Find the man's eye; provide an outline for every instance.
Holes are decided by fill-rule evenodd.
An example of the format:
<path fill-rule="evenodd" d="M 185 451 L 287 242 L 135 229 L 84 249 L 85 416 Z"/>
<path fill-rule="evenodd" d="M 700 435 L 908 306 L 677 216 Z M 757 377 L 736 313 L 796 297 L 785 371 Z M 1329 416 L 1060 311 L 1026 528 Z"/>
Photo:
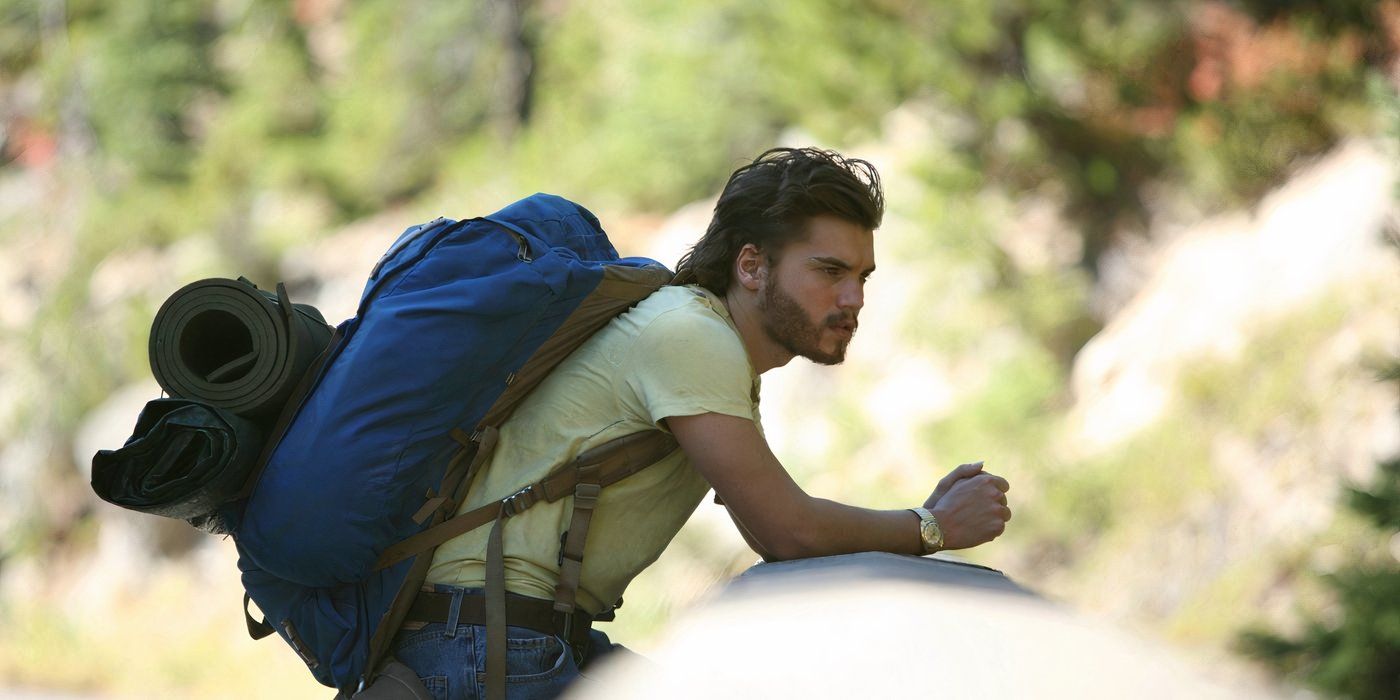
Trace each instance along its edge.
<path fill-rule="evenodd" d="M 822 270 L 829 276 L 835 278 L 841 276 L 843 272 L 840 268 L 832 267 L 827 267 Z"/>

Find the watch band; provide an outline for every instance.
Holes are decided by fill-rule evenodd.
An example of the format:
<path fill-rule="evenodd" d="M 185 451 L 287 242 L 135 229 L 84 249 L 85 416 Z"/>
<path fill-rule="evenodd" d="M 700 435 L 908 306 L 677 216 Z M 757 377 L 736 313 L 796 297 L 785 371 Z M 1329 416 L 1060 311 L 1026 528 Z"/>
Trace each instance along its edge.
<path fill-rule="evenodd" d="M 908 509 L 920 517 L 920 539 L 922 546 L 922 554 L 927 555 L 943 549 L 943 533 L 940 525 L 935 517 L 928 509 L 921 507 Z"/>

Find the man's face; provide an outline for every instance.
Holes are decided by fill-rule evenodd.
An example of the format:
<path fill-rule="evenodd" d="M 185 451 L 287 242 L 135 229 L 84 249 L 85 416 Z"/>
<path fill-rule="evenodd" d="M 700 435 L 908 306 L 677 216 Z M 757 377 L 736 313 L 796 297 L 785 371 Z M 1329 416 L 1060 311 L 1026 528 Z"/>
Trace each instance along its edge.
<path fill-rule="evenodd" d="M 763 328 L 772 341 L 789 352 L 821 364 L 833 365 L 844 361 L 846 349 L 857 328 L 857 316 L 863 304 L 863 289 L 866 279 L 874 270 L 873 233 L 858 225 L 838 218 L 822 216 L 808 222 L 808 237 L 804 240 L 788 244 L 769 265 L 767 278 L 759 298 L 759 308 L 763 313 Z"/>

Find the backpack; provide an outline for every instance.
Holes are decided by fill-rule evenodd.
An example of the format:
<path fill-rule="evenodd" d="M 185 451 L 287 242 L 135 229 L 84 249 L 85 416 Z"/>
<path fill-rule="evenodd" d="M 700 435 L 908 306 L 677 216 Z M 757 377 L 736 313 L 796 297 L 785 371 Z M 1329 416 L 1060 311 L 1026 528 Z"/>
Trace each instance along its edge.
<path fill-rule="evenodd" d="M 405 230 L 372 270 L 355 316 L 343 322 L 278 419 L 231 532 L 238 551 L 248 629 L 255 640 L 276 632 L 299 654 L 317 680 L 347 696 L 371 682 L 386 661 L 388 648 L 425 578 L 436 545 L 474 528 L 493 522 L 485 604 L 505 617 L 499 530 L 505 520 L 537 502 L 574 497 L 574 517 L 561 550 L 562 570 L 554 608 L 571 623 L 587 523 L 599 489 L 655 462 L 676 447 L 660 430 L 624 438 L 585 454 L 499 502 L 456 516 L 478 470 L 489 459 L 499 426 L 548 372 L 598 329 L 672 278 L 665 266 L 643 258 L 619 259 L 595 217 L 583 207 L 554 195 L 536 194 L 487 217 L 458 221 L 442 218 Z M 488 684 L 498 696 L 504 683 L 505 629 L 503 624 L 488 624 Z M 246 612 L 250 598 L 264 614 L 261 623 Z"/>

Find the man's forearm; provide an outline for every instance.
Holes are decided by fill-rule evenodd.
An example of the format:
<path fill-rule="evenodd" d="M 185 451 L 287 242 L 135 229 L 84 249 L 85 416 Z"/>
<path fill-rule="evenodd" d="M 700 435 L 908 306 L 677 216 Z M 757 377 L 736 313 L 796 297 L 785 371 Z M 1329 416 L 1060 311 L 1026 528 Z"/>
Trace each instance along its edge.
<path fill-rule="evenodd" d="M 790 535 L 770 544 L 762 543 L 767 553 L 764 558 L 785 560 L 871 551 L 878 551 L 905 554 L 922 554 L 922 546 L 919 534 L 919 517 L 909 510 L 877 510 L 858 507 L 820 498 L 810 498 L 804 517 Z"/>

